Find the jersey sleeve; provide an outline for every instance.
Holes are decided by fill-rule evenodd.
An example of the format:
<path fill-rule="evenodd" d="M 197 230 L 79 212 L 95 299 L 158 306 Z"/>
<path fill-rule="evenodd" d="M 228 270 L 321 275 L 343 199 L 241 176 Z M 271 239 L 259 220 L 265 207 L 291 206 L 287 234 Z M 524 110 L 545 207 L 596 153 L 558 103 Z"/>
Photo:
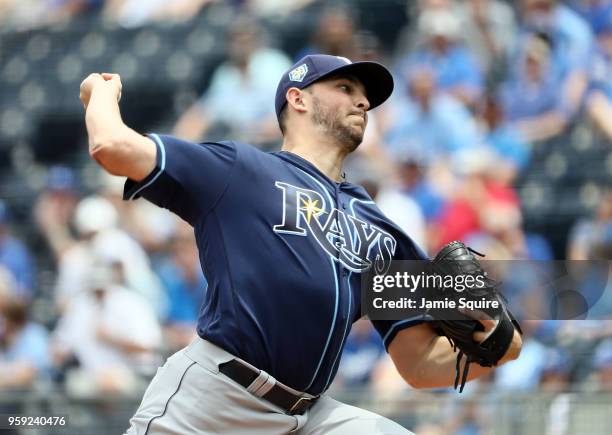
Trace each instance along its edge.
<path fill-rule="evenodd" d="M 384 345 L 387 350 L 389 346 L 399 331 L 425 322 L 426 320 L 420 315 L 415 317 L 402 320 L 371 320 L 372 324 L 383 340 Z"/>
<path fill-rule="evenodd" d="M 124 187 L 124 200 L 131 200 L 143 197 L 157 205 L 173 212 L 192 225 L 201 217 L 209 213 L 221 198 L 229 182 L 237 157 L 236 146 L 230 142 L 196 144 L 165 135 L 149 134 L 157 148 L 156 167 L 146 178 L 139 182 L 128 179 Z"/>

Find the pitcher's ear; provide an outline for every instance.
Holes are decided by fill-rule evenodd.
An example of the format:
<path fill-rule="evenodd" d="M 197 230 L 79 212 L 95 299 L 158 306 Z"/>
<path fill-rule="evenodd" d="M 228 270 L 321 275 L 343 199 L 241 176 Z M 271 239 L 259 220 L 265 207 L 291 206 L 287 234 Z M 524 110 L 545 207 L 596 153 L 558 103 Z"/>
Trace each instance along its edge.
<path fill-rule="evenodd" d="M 307 103 L 304 98 L 304 92 L 298 88 L 292 87 L 287 90 L 286 95 L 287 105 L 292 107 L 295 110 L 299 112 L 307 112 Z"/>

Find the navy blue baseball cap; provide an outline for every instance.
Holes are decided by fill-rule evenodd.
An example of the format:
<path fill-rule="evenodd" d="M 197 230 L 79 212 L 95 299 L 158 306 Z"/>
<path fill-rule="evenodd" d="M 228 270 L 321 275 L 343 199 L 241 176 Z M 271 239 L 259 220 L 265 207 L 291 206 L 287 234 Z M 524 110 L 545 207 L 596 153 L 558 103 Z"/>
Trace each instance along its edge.
<path fill-rule="evenodd" d="M 344 57 L 320 54 L 306 55 L 293 65 L 288 71 L 284 73 L 279 82 L 276 93 L 275 104 L 277 118 L 280 118 L 280 114 L 286 103 L 286 92 L 293 87 L 303 89 L 315 82 L 335 74 L 345 74 L 355 76 L 364 86 L 371 110 L 380 105 L 391 95 L 394 85 L 391 73 L 380 63 L 368 61 L 353 62 Z"/>

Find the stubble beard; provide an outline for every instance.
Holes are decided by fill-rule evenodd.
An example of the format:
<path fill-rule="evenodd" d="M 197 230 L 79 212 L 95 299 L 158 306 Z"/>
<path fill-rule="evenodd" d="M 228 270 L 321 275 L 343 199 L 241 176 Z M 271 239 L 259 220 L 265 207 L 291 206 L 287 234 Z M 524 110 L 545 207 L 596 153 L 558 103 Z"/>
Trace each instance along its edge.
<path fill-rule="evenodd" d="M 343 123 L 341 117 L 340 113 L 334 111 L 323 105 L 318 98 L 314 97 L 313 102 L 312 120 L 314 124 L 323 127 L 328 135 L 332 136 L 342 146 L 346 148 L 348 152 L 353 152 L 361 143 L 363 139 L 363 132 L 360 132 L 348 125 Z"/>

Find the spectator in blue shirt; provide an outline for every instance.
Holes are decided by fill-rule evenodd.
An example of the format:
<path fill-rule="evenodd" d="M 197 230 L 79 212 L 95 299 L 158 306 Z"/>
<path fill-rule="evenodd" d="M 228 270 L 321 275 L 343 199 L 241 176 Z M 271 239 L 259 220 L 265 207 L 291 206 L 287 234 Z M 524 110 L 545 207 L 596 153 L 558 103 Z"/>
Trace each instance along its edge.
<path fill-rule="evenodd" d="M 608 138 L 612 138 L 612 125 L 610 122 L 612 115 L 612 4 L 608 4 L 593 21 L 593 29 L 597 37 L 597 46 L 590 70 L 590 83 L 589 94 L 587 98 L 587 111 L 594 123 Z"/>
<path fill-rule="evenodd" d="M 408 150 L 406 152 L 395 155 L 398 165 L 398 172 L 400 187 L 401 191 L 415 201 L 419 206 L 427 223 L 431 223 L 437 218 L 444 208 L 446 200 L 433 184 L 427 175 L 427 169 L 421 156 Z"/>
<path fill-rule="evenodd" d="M 12 235 L 9 225 L 9 213 L 5 204 L 0 199 L 0 264 L 6 267 L 11 273 L 16 281 L 16 292 L 21 298 L 30 298 L 35 288 L 35 267 L 34 260 L 24 243 Z"/>
<path fill-rule="evenodd" d="M 500 102 L 492 95 L 488 94 L 483 100 L 478 115 L 480 125 L 483 130 L 483 140 L 495 153 L 499 158 L 497 163 L 499 167 L 496 171 L 496 176 L 502 183 L 511 184 L 516 178 L 519 173 L 526 168 L 530 158 L 530 146 L 525 140 L 517 129 L 513 128 L 506 121 Z"/>
<path fill-rule="evenodd" d="M 399 74 L 404 75 L 416 65 L 427 65 L 435 74 L 435 80 L 437 88 L 450 94 L 468 106 L 473 106 L 478 100 L 483 90 L 483 75 L 478 62 L 475 57 L 460 40 L 460 30 L 458 18 L 451 11 L 444 9 L 430 9 L 423 12 L 418 20 L 418 46 L 416 50 L 403 57 L 398 64 Z"/>
<path fill-rule="evenodd" d="M 362 387 L 367 385 L 370 381 L 374 370 L 381 359 L 385 354 L 383 343 L 370 322 L 363 319 L 354 324 L 348 337 L 343 351 L 336 381 L 342 384 L 346 387 Z"/>
<path fill-rule="evenodd" d="M 551 52 L 550 57 L 555 69 L 561 76 L 562 81 L 557 92 L 563 96 L 569 116 L 574 116 L 582 104 L 588 81 L 588 66 L 593 53 L 593 35 L 588 23 L 575 12 L 557 0 L 522 0 L 522 30 L 519 36 L 519 50 L 517 54 L 518 60 L 510 64 L 521 68 L 522 47 L 526 44 L 524 40 L 530 40 L 533 33 L 546 35 L 550 42 Z"/>
<path fill-rule="evenodd" d="M 564 348 L 559 347 L 548 349 L 545 356 L 545 362 L 541 373 L 539 389 L 547 393 L 560 393 L 566 391 L 570 385 L 571 380 L 572 368 L 574 362 L 570 354 Z"/>
<path fill-rule="evenodd" d="M 406 80 L 408 89 L 407 95 L 398 95 L 390 109 L 392 120 L 390 127 L 386 132 L 386 141 L 389 145 L 392 153 L 412 152 L 423 156 L 425 163 L 449 159 L 455 153 L 478 144 L 480 140 L 478 131 L 475 121 L 470 113 L 463 105 L 450 95 L 437 91 L 436 73 L 431 65 L 423 64 L 416 64 L 408 71 Z"/>
<path fill-rule="evenodd" d="M 517 32 L 515 12 L 511 5 L 501 0 L 467 0 L 456 3 L 456 15 L 460 22 L 461 34 L 466 45 L 477 58 L 482 69 L 486 74 L 488 84 L 494 84 L 500 80 L 500 76 L 506 68 L 508 58 L 514 49 Z"/>
<path fill-rule="evenodd" d="M 606 240 L 609 244 L 612 239 L 610 236 L 612 225 L 612 189 L 608 188 L 602 191 L 598 206 L 592 216 L 587 217 L 577 220 L 569 233 L 568 241 L 567 258 L 570 260 L 588 260 L 605 259 L 606 257 L 601 255 L 601 249 L 605 244 Z"/>
<path fill-rule="evenodd" d="M 537 390 L 545 367 L 547 362 L 548 353 L 548 349 L 536 339 L 534 337 L 534 329 L 537 325 L 531 322 L 525 322 L 522 324 L 525 338 L 525 347 L 521 356 L 520 360 L 499 368 L 495 374 L 495 387 L 500 390 L 532 392 Z"/>
<path fill-rule="evenodd" d="M 32 322 L 28 319 L 28 305 L 24 302 L 10 297 L 0 308 L 0 318 L 3 324 L 0 330 L 0 384 L 0 390 L 7 390 L 22 389 L 30 387 L 36 379 L 47 374 L 50 367 L 50 361 L 48 349 L 48 338 L 46 330 L 40 325 Z"/>
<path fill-rule="evenodd" d="M 610 0 L 570 0 L 566 3 L 570 8 L 579 14 L 589 25 L 595 31 L 601 19 L 601 16 L 605 14 L 611 3 Z"/>
<path fill-rule="evenodd" d="M 165 320 L 164 331 L 168 339 L 169 346 L 174 351 L 186 346 L 195 338 L 195 328 L 207 284 L 198 259 L 197 250 L 193 234 L 186 225 L 179 226 L 176 235 L 171 244 L 171 256 L 160 266 L 159 273 L 163 285 L 166 290 L 169 303 L 168 312 Z"/>
<path fill-rule="evenodd" d="M 601 391 L 612 392 L 612 339 L 607 339 L 600 344 L 595 351 L 594 360 L 594 366 Z"/>
<path fill-rule="evenodd" d="M 527 35 L 534 33 L 547 33 L 553 42 L 555 60 L 567 66 L 568 70 L 575 69 L 585 70 L 593 48 L 593 35 L 588 23 L 575 12 L 557 0 L 523 0 L 522 15 L 522 34 Z"/>
<path fill-rule="evenodd" d="M 199 141 L 206 137 L 210 138 L 225 133 L 238 139 L 264 147 L 274 145 L 281 138 L 273 107 L 270 102 L 274 95 L 277 84 L 277 78 L 285 72 L 291 65 L 290 59 L 282 52 L 267 46 L 264 41 L 263 28 L 255 21 L 247 17 L 236 18 L 228 32 L 228 59 L 217 68 L 213 74 L 209 88 L 179 119 L 174 128 L 174 134 L 185 139 Z"/>
<path fill-rule="evenodd" d="M 529 39 L 525 39 L 521 52 L 519 67 L 501 88 L 501 102 L 508 121 L 530 142 L 546 140 L 561 133 L 566 126 L 570 113 L 564 94 L 560 90 L 563 86 L 563 76 L 552 59 L 551 40 L 544 34 L 532 34 Z"/>

